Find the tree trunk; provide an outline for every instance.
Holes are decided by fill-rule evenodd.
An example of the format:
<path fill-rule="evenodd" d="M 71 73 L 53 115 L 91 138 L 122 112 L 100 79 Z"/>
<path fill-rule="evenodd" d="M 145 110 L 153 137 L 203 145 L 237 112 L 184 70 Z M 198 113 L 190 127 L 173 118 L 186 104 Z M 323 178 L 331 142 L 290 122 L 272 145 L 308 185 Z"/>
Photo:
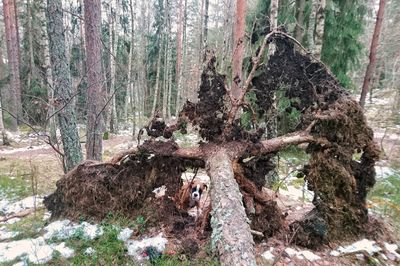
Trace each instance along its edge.
<path fill-rule="evenodd" d="M 16 9 L 15 0 L 3 0 L 3 5 L 4 19 L 6 39 L 7 47 L 8 61 L 10 76 L 10 112 L 16 117 L 12 117 L 11 120 L 10 130 L 14 131 L 18 131 L 18 121 L 22 116 L 21 92 L 20 77 L 19 66 L 20 62 L 19 60 L 20 56 L 19 47 L 18 26 L 17 24 Z"/>
<path fill-rule="evenodd" d="M 239 99 L 241 93 L 242 73 L 242 67 L 244 52 L 245 42 L 244 44 L 245 38 L 244 40 L 245 34 L 245 27 L 246 5 L 246 0 L 237 0 L 236 7 L 236 21 L 234 27 L 234 46 L 232 58 L 232 84 L 231 93 L 234 99 Z"/>
<path fill-rule="evenodd" d="M 61 0 L 47 0 L 47 16 L 50 53 L 51 58 L 55 101 L 59 110 L 57 115 L 58 117 L 65 158 L 65 167 L 66 171 L 70 170 L 82 161 L 83 157 L 82 155 L 79 136 L 76 124 L 76 119 L 73 107 L 70 102 L 72 95 L 71 81 L 69 73 L 69 66 L 66 59 L 65 38 L 64 34 L 65 30 L 63 24 L 63 12 Z"/>
<path fill-rule="evenodd" d="M 181 93 L 182 87 L 181 85 L 183 73 L 182 60 L 183 35 L 183 30 L 185 22 L 184 19 L 183 4 L 183 0 L 179 0 L 179 11 L 178 24 L 176 42 L 177 40 L 176 49 L 177 49 L 175 73 L 176 73 L 176 86 L 177 90 L 176 105 L 175 115 L 177 118 L 180 107 L 181 99 Z M 185 8 L 186 6 L 186 1 L 188 0 L 185 0 Z"/>
<path fill-rule="evenodd" d="M 110 130 L 113 134 L 118 132 L 118 126 L 116 106 L 116 91 L 115 93 L 116 88 L 115 84 L 116 70 L 117 51 L 118 45 L 118 31 L 119 11 L 118 2 L 115 2 L 115 6 L 111 4 L 110 13 L 111 18 L 110 33 L 110 88 L 109 97 L 112 97 L 110 104 Z M 112 12 L 115 12 L 115 16 L 113 16 Z M 114 11 L 113 8 L 111 8 L 114 7 Z"/>
<path fill-rule="evenodd" d="M 305 4 L 305 0 L 297 0 L 296 3 L 296 20 L 295 33 L 295 37 L 301 44 L 302 40 L 304 25 L 304 14 Z"/>
<path fill-rule="evenodd" d="M 101 112 L 104 104 L 103 101 L 103 89 L 102 91 L 103 82 L 101 70 L 101 0 L 84 0 L 85 28 L 85 38 L 87 58 L 87 75 L 88 79 L 87 100 L 87 130 L 86 153 L 86 158 L 90 160 L 97 160 L 101 161 L 102 157 L 102 127 Z"/>
<path fill-rule="evenodd" d="M 10 145 L 4 125 L 3 120 L 3 115 L 2 102 L 2 98 L 0 94 L 0 130 L 2 141 L 2 145 Z M 0 60 L 2 60 L 1 58 Z"/>
<path fill-rule="evenodd" d="M 278 125 L 277 116 L 278 112 L 277 107 L 277 101 L 276 92 L 274 91 L 271 96 L 272 98 L 272 103 L 271 107 L 267 113 L 266 133 L 267 139 L 277 138 L 278 133 Z M 266 178 L 266 182 L 268 187 L 272 187 L 279 179 L 278 170 L 277 171 L 278 160 L 277 156 L 271 157 L 271 161 L 276 167 L 267 173 Z M 270 21 L 271 29 L 276 29 L 278 24 L 278 18 L 279 0 L 271 0 L 271 6 Z M 268 52 L 270 57 L 274 54 L 276 50 L 275 44 L 272 42 L 270 48 Z M 301 27 L 300 29 L 300 36 L 301 34 Z M 305 1 L 301 0 L 299 1 Z"/>
<path fill-rule="evenodd" d="M 316 25 L 315 36 L 314 40 L 315 46 L 314 56 L 318 59 L 320 59 L 322 50 L 324 32 L 325 20 L 325 14 L 326 0 L 318 0 L 318 4 L 316 16 Z"/>
<path fill-rule="evenodd" d="M 277 28 L 278 24 L 278 16 L 279 0 L 271 0 L 270 7 L 270 30 L 273 30 Z M 268 53 L 270 57 L 272 55 L 275 53 L 276 48 L 274 43 L 271 43 Z"/>
<path fill-rule="evenodd" d="M 0 89 L 0 131 L 3 145 L 8 145 L 10 144 L 8 139 L 6 131 L 4 126 L 3 115 L 2 102 L 4 101 L 4 97 L 3 97 Z M 6 71 L 6 67 L 4 63 L 3 58 L 2 50 L 0 48 L 0 78 L 1 80 L 5 79 L 7 75 Z"/>
<path fill-rule="evenodd" d="M 225 150 L 221 149 L 209 157 L 207 161 L 207 171 L 211 179 L 211 190 L 212 214 L 211 212 L 212 242 L 213 248 L 218 251 L 221 265 L 256 265 L 254 253 L 254 242 L 250 232 L 250 228 L 243 204 L 239 187 L 235 180 L 231 161 Z"/>
<path fill-rule="evenodd" d="M 159 37 L 159 46 L 157 64 L 156 82 L 155 85 L 153 103 L 151 112 L 151 116 L 154 117 L 156 112 L 157 103 L 159 99 L 160 89 L 160 76 L 161 70 L 162 56 L 162 52 L 164 48 L 164 38 L 166 34 L 165 35 L 166 16 L 164 16 L 163 24 L 161 25 L 162 29 L 161 32 L 162 32 Z"/>
<path fill-rule="evenodd" d="M 43 48 L 44 58 L 42 68 L 45 69 L 45 84 L 47 91 L 48 104 L 47 117 L 47 121 L 49 129 L 50 136 L 50 140 L 53 144 L 57 142 L 57 136 L 56 132 L 57 128 L 56 121 L 54 114 L 54 91 L 52 75 L 51 71 L 51 67 L 49 47 L 49 43 L 48 36 L 46 18 L 46 13 L 45 11 L 47 7 L 44 5 L 40 12 L 42 27 L 42 33 L 41 44 Z"/>
<path fill-rule="evenodd" d="M 310 0 L 312 1 L 312 5 L 311 12 L 309 17 L 309 21 L 308 25 L 307 34 L 308 43 L 309 51 L 312 53 L 314 53 L 315 46 L 314 41 L 314 35 L 316 18 L 317 4 L 318 6 L 317 0 Z"/>
<path fill-rule="evenodd" d="M 384 14 L 385 0 L 380 0 L 379 5 L 375 27 L 370 49 L 369 61 L 363 83 L 360 99 L 359 103 L 364 109 L 366 96 L 368 92 L 370 82 L 372 78 L 376 63 L 376 57 L 377 49 L 379 42 L 379 37 L 381 30 Z"/>

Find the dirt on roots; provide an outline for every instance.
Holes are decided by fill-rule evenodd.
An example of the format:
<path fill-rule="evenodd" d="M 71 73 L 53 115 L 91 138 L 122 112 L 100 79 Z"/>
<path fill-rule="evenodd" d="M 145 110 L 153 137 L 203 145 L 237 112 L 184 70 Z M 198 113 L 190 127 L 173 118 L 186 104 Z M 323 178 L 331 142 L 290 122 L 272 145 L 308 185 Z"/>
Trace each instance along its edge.
<path fill-rule="evenodd" d="M 340 85 L 323 64 L 298 51 L 290 40 L 283 36 L 273 38 L 277 44 L 277 52 L 270 59 L 267 66 L 260 68 L 257 76 L 253 79 L 251 91 L 255 92 L 255 111 L 260 124 L 269 121 L 267 115 L 272 108 L 271 95 L 282 92 L 290 104 L 279 117 L 297 110 L 300 122 L 291 128 L 286 128 L 282 134 L 307 128 L 312 122 L 311 135 L 328 140 L 325 144 L 310 143 L 306 149 L 310 156 L 310 160 L 303 170 L 309 189 L 314 192 L 313 203 L 315 207 L 303 220 L 297 221 L 288 226 L 274 199 L 263 195 L 262 188 L 265 183 L 265 176 L 274 166 L 270 161 L 272 154 L 259 156 L 249 161 L 244 157 L 236 160 L 235 175 L 245 199 L 254 203 L 254 210 L 247 213 L 252 222 L 251 227 L 269 237 L 279 232 L 286 231 L 294 243 L 312 248 L 323 243 L 365 233 L 368 216 L 366 201 L 367 192 L 375 184 L 375 174 L 374 165 L 380 153 L 373 141 L 373 132 L 367 125 L 361 108 Z M 204 160 L 188 160 L 170 156 L 180 147 L 173 141 L 165 142 L 152 140 L 146 142 L 136 150 L 117 157 L 107 163 L 85 162 L 74 169 L 57 183 L 57 190 L 44 201 L 54 217 L 68 217 L 72 218 L 91 217 L 102 219 L 110 212 L 118 212 L 131 217 L 145 211 L 154 221 L 171 227 L 170 232 L 177 235 L 189 233 L 185 230 L 193 224 L 189 217 L 179 212 L 171 199 L 178 191 L 181 185 L 181 174 L 188 168 L 204 167 Z M 235 120 L 230 134 L 223 135 L 229 107 L 225 85 L 225 76 L 218 74 L 215 68 L 215 58 L 212 58 L 203 73 L 198 103 L 187 102 L 180 114 L 179 125 L 175 129 L 184 129 L 187 123 L 191 123 L 197 128 L 202 138 L 217 145 L 235 140 L 245 143 L 258 143 L 265 130 L 260 126 L 251 131 L 245 130 L 240 119 Z M 155 136 L 172 137 L 171 128 L 160 122 Z M 152 190 L 163 185 L 167 186 L 167 195 L 161 200 L 154 199 Z M 189 253 L 197 250 L 196 244 L 187 240 Z"/>

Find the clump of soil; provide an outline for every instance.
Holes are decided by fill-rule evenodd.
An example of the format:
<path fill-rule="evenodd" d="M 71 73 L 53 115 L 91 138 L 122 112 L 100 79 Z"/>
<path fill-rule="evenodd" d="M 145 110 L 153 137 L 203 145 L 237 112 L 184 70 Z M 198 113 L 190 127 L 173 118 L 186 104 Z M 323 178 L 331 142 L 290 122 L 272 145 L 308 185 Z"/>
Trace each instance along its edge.
<path fill-rule="evenodd" d="M 131 216 L 135 215 L 139 209 L 145 205 L 152 204 L 147 200 L 152 194 L 152 190 L 166 184 L 168 195 L 173 197 L 180 187 L 180 175 L 186 170 L 185 165 L 189 165 L 190 161 L 174 158 L 167 155 L 176 150 L 176 143 L 172 142 L 146 142 L 136 154 L 131 154 L 123 158 L 117 163 L 99 163 L 91 161 L 87 161 L 73 169 L 64 177 L 57 182 L 57 190 L 52 194 L 44 199 L 45 206 L 52 212 L 52 217 L 56 218 L 61 216 L 76 219 L 83 217 L 95 218 L 101 220 L 109 213 L 123 213 L 124 215 Z M 154 148 L 164 152 L 164 155 L 153 155 L 152 152 Z M 167 200 L 163 202 L 168 205 Z"/>
<path fill-rule="evenodd" d="M 276 38 L 277 52 L 270 58 L 269 63 L 263 70 L 261 74 L 252 81 L 256 88 L 257 101 L 261 113 L 268 113 L 271 107 L 270 96 L 278 90 L 283 90 L 287 98 L 292 101 L 292 107 L 301 112 L 301 122 L 296 130 L 303 129 L 309 126 L 312 120 L 315 124 L 311 130 L 311 134 L 328 140 L 328 144 L 321 144 L 313 143 L 308 146 L 307 151 L 311 158 L 305 170 L 308 189 L 314 191 L 314 198 L 313 203 L 315 207 L 304 220 L 298 221 L 291 225 L 292 231 L 296 233 L 294 242 L 308 247 L 313 247 L 321 243 L 358 235 L 364 231 L 364 226 L 368 220 L 368 214 L 366 204 L 366 197 L 368 190 L 375 184 L 375 175 L 374 164 L 379 156 L 379 151 L 373 141 L 373 132 L 367 125 L 361 108 L 339 84 L 322 63 L 314 61 L 309 57 L 295 50 L 292 42 L 283 37 Z M 362 153 L 361 158 L 358 162 L 355 158 L 356 153 Z"/>

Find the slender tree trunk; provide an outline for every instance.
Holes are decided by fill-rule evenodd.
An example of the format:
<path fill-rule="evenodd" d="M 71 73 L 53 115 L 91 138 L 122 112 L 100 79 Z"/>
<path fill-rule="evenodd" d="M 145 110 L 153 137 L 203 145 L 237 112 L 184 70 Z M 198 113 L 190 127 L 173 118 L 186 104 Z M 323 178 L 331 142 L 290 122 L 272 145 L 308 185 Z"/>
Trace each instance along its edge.
<path fill-rule="evenodd" d="M 63 12 L 61 0 L 47 0 L 47 20 L 49 39 L 49 43 L 53 77 L 55 92 L 54 90 L 55 101 L 59 110 L 57 115 L 59 122 L 65 158 L 65 167 L 66 171 L 70 170 L 82 161 L 83 157 L 82 155 L 79 136 L 76 124 L 76 119 L 73 107 L 70 103 L 72 87 L 69 72 L 69 66 L 66 58 L 65 37 L 64 33 L 65 31 L 63 24 Z"/>
<path fill-rule="evenodd" d="M 271 0 L 270 7 L 270 30 L 276 29 L 278 25 L 278 14 L 279 4 L 279 0 Z M 269 47 L 268 55 L 271 56 L 275 53 L 276 48 L 274 43 L 271 43 Z"/>
<path fill-rule="evenodd" d="M 165 46 L 164 43 L 164 39 L 166 34 L 165 32 L 166 18 L 167 20 L 166 15 L 164 15 L 164 19 L 163 21 L 161 33 L 159 37 L 159 50 L 157 62 L 156 82 L 155 85 L 153 103 L 151 112 L 151 116 L 154 117 L 156 112 L 157 102 L 159 101 L 160 91 L 160 78 L 161 70 L 162 58 L 163 54 L 162 52 Z"/>
<path fill-rule="evenodd" d="M 322 50 L 325 22 L 325 16 L 326 0 L 318 0 L 318 4 L 316 16 L 316 25 L 315 36 L 314 40 L 315 46 L 314 56 L 318 59 L 320 59 Z"/>
<path fill-rule="evenodd" d="M 373 73 L 375 69 L 377 48 L 379 43 L 379 37 L 381 30 L 384 14 L 385 0 L 380 0 L 379 5 L 375 27 L 370 49 L 369 61 L 363 83 L 360 99 L 359 103 L 364 109 L 366 96 L 368 92 L 370 82 L 373 76 Z"/>
<path fill-rule="evenodd" d="M 3 145 L 10 145 L 7 135 L 4 125 L 3 118 L 3 114 L 2 103 L 4 98 L 2 97 L 1 90 L 0 91 L 0 131 Z M 3 59 L 2 49 L 0 49 L 0 79 L 4 80 L 3 79 L 7 77 L 6 68 Z"/>
<path fill-rule="evenodd" d="M 180 107 L 181 99 L 181 93 L 182 87 L 181 85 L 183 72 L 182 59 L 183 36 L 183 30 L 185 22 L 184 20 L 183 1 L 184 0 L 179 0 L 179 8 L 178 6 L 179 11 L 178 24 L 176 41 L 177 41 L 176 47 L 177 51 L 176 64 L 175 70 L 176 76 L 176 85 L 177 91 L 176 106 L 175 115 L 177 118 Z M 186 4 L 186 0 L 185 0 L 185 6 Z"/>
<path fill-rule="evenodd" d="M 29 70 L 27 80 L 27 90 L 31 92 L 31 86 L 32 80 L 34 73 L 34 69 L 35 65 L 34 61 L 33 44 L 33 38 L 32 19 L 32 9 L 31 5 L 30 0 L 27 0 L 26 9 L 27 7 L 27 25 L 28 39 L 29 45 L 28 43 L 29 51 Z"/>
<path fill-rule="evenodd" d="M 310 0 L 312 1 L 312 5 L 311 12 L 309 18 L 308 31 L 307 35 L 309 51 L 312 53 L 314 53 L 315 46 L 314 41 L 314 34 L 315 28 L 317 7 L 318 3 L 317 0 Z"/>
<path fill-rule="evenodd" d="M 15 0 L 3 0 L 3 5 L 4 19 L 6 39 L 7 47 L 8 61 L 10 77 L 10 105 L 9 109 L 17 118 L 12 117 L 11 120 L 10 130 L 14 131 L 18 131 L 18 121 L 22 116 L 21 92 L 20 77 L 19 66 L 20 62 L 18 29 L 17 21 Z"/>
<path fill-rule="evenodd" d="M 266 135 L 268 139 L 276 138 L 278 134 L 277 105 L 277 99 L 276 94 L 274 91 L 271 96 L 272 98 L 272 104 L 270 110 L 266 114 L 268 119 L 266 125 Z M 267 186 L 272 187 L 279 179 L 278 171 L 277 170 L 278 160 L 277 156 L 271 157 L 271 162 L 277 166 L 272 170 L 267 173 L 266 178 Z M 278 24 L 278 18 L 279 0 L 271 0 L 271 8 L 270 21 L 271 29 L 276 29 Z M 268 52 L 269 56 L 271 56 L 275 53 L 276 47 L 274 43 L 271 43 L 270 48 Z M 302 1 L 304 0 L 299 0 Z"/>
<path fill-rule="evenodd" d="M 3 115 L 2 102 L 2 98 L 0 94 L 0 130 L 2 141 L 2 145 L 10 145 L 10 143 L 7 136 L 7 133 L 6 133 L 3 121 Z"/>
<path fill-rule="evenodd" d="M 295 33 L 295 37 L 300 43 L 302 40 L 304 25 L 304 14 L 305 4 L 305 0 L 297 0 L 296 3 L 296 20 Z"/>
<path fill-rule="evenodd" d="M 116 16 L 111 15 L 111 20 L 112 22 L 110 26 L 110 84 L 111 82 L 110 88 L 110 92 L 109 97 L 112 97 L 110 107 L 110 130 L 113 134 L 118 132 L 118 120 L 116 108 L 116 94 L 115 92 L 116 88 L 115 84 L 116 70 L 116 62 L 118 43 L 118 29 L 119 13 L 119 9 L 118 2 L 115 2 L 114 11 Z"/>
<path fill-rule="evenodd" d="M 232 166 L 232 162 L 225 151 L 222 149 L 210 156 L 207 160 L 207 171 L 211 179 L 211 202 L 216 203 L 212 205 L 212 218 L 211 220 L 213 248 L 218 251 L 221 265 L 256 265 L 254 253 L 254 243 L 253 238 L 250 232 L 250 225 L 249 225 L 238 184 L 235 180 Z"/>
<path fill-rule="evenodd" d="M 42 66 L 45 71 L 45 85 L 46 83 L 48 102 L 49 102 L 47 114 L 47 120 L 49 127 L 50 139 L 52 143 L 57 143 L 57 136 L 56 131 L 57 127 L 56 122 L 56 118 L 57 117 L 53 116 L 54 112 L 54 89 L 51 68 L 48 34 L 46 24 L 46 17 L 45 8 L 43 7 L 40 13 L 42 24 L 42 45 L 44 52 L 44 61 Z"/>
<path fill-rule="evenodd" d="M 85 38 L 87 58 L 87 75 L 88 79 L 87 102 L 87 131 L 86 154 L 87 159 L 92 160 L 102 160 L 102 127 L 101 112 L 104 105 L 103 98 L 102 87 L 103 83 L 101 69 L 101 42 L 101 0 L 84 0 L 85 9 Z"/>
<path fill-rule="evenodd" d="M 232 60 L 232 85 L 231 92 L 234 99 L 239 99 L 241 93 L 242 73 L 242 68 L 244 52 L 245 42 L 244 44 L 245 38 L 244 40 L 245 34 L 245 24 L 246 4 L 246 0 L 237 0 L 236 5 L 236 21 L 234 27 L 234 46 Z"/>

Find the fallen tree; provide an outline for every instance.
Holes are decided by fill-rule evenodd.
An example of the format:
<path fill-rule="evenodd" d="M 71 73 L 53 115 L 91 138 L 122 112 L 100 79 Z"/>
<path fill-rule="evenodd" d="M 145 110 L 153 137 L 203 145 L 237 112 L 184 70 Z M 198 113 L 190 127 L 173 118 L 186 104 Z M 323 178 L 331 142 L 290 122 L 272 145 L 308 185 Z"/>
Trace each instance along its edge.
<path fill-rule="evenodd" d="M 366 205 L 366 193 L 375 183 L 374 163 L 378 158 L 379 152 L 374 143 L 372 131 L 367 125 L 361 108 L 339 84 L 324 65 L 298 50 L 292 38 L 281 32 L 273 31 L 266 36 L 247 78 L 239 87 L 240 91 L 234 94 L 228 87 L 225 76 L 217 73 L 215 67 L 215 57 L 211 57 L 203 73 L 198 103 L 186 102 L 175 125 L 168 125 L 156 116 L 144 129 L 151 138 L 134 149 L 117 155 L 107 163 L 86 162 L 76 167 L 57 183 L 57 190 L 44 200 L 53 217 L 65 216 L 77 219 L 83 216 L 102 219 L 110 212 L 119 212 L 129 216 L 145 213 L 149 219 L 171 225 L 173 233 L 185 231 L 190 223 L 176 207 L 173 198 L 177 195 L 181 182 L 180 176 L 188 168 L 206 168 L 211 180 L 211 242 L 218 252 L 222 265 L 255 265 L 254 244 L 251 232 L 257 232 L 257 236 L 269 237 L 280 231 L 288 232 L 295 243 L 310 247 L 337 240 L 347 235 L 356 236 L 363 232 L 368 216 Z M 308 189 L 314 191 L 314 209 L 303 219 L 287 226 L 285 220 L 274 199 L 262 192 L 266 174 L 275 167 L 270 161 L 270 157 L 286 147 L 305 143 L 311 159 L 302 171 L 308 184 Z M 277 119 L 282 124 L 287 113 L 295 111 L 299 114 L 297 123 L 286 125 L 278 138 L 263 140 L 265 130 L 261 125 L 269 122 L 268 114 L 272 104 L 272 95 L 279 93 L 290 103 Z M 189 123 L 197 130 L 204 141 L 194 148 L 181 148 L 174 140 L 158 140 L 159 136 L 170 139 L 178 129 L 184 134 Z M 271 37 L 276 43 L 277 49 L 266 65 L 260 67 L 260 60 Z M 151 190 L 162 185 L 166 186 L 167 194 L 161 201 L 152 197 Z M 246 115 L 251 118 L 250 126 L 245 124 L 242 118 Z M 208 214 L 199 228 L 206 228 Z M 361 154 L 360 160 L 356 160 L 355 154 Z"/>

